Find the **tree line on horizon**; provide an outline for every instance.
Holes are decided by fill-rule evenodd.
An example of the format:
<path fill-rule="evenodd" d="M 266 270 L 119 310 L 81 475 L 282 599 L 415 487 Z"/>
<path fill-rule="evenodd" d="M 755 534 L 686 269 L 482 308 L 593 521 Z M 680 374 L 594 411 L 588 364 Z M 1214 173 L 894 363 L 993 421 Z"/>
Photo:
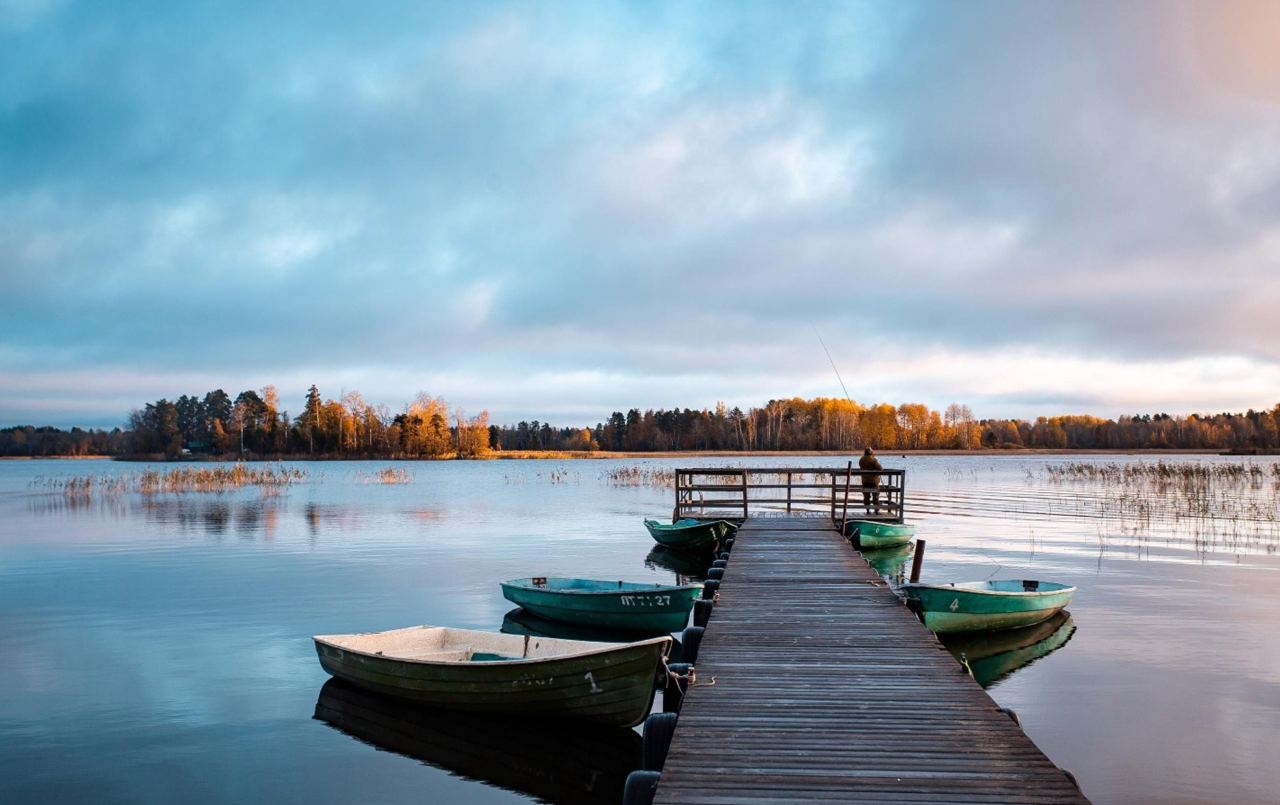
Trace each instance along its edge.
<path fill-rule="evenodd" d="M 830 398 L 773 400 L 745 411 L 720 403 L 710 409 L 657 409 L 616 411 L 593 427 L 558 427 L 538 420 L 492 426 L 487 410 L 472 418 L 440 398 L 421 393 L 394 415 L 386 405 L 367 403 L 356 390 L 326 401 L 313 384 L 297 417 L 280 408 L 275 387 L 243 391 L 233 399 L 223 390 L 158 400 L 130 413 L 125 427 L 110 430 L 24 426 L 0 429 L 0 456 L 160 456 L 366 458 L 482 458 L 501 451 L 591 451 L 648 452 L 689 451 L 858 451 L 867 446 L 882 450 L 1008 449 L 1014 448 L 1280 450 L 1280 403 L 1270 410 L 1181 416 L 1143 414 L 1112 419 L 1082 415 L 1011 419 L 976 419 L 968 406 L 953 403 L 940 413 L 918 403 L 862 405 L 852 401 Z"/>

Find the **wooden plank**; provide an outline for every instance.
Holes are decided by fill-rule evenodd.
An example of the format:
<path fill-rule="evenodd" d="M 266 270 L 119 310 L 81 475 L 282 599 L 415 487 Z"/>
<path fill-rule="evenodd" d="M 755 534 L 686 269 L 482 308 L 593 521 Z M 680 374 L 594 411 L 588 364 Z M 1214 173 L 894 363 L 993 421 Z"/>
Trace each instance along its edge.
<path fill-rule="evenodd" d="M 1088 802 L 1072 783 L 996 705 L 837 532 L 826 516 L 751 517 L 741 525 L 697 659 L 698 683 L 686 695 L 654 802 L 683 804 L 838 802 L 935 803 L 941 802 L 1068 803 Z"/>

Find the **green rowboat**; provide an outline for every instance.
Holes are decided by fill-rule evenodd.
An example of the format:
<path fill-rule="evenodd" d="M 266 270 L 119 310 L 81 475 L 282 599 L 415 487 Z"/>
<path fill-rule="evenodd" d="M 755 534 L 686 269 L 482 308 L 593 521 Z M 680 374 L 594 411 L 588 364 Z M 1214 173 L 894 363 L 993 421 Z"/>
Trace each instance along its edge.
<path fill-rule="evenodd" d="M 685 629 L 694 600 L 701 594 L 702 584 L 688 584 L 680 586 L 570 578 L 534 577 L 508 581 L 501 584 L 504 598 L 543 618 L 571 623 L 649 633 L 667 633 Z"/>
<path fill-rule="evenodd" d="M 713 552 L 725 537 L 737 530 L 735 525 L 724 520 L 708 521 L 686 518 L 671 524 L 664 524 L 654 520 L 645 519 L 644 524 L 655 541 L 664 546 L 675 549 L 693 552 Z"/>
<path fill-rule="evenodd" d="M 446 709 L 558 719 L 577 719 L 619 726 L 631 727 L 646 718 L 652 705 L 654 676 L 671 647 L 670 636 L 623 644 L 565 640 L 428 626 L 420 626 L 379 633 L 324 635 L 313 638 L 321 666 L 333 676 L 372 691 Z"/>
<path fill-rule="evenodd" d="M 881 549 L 906 544 L 915 535 L 914 526 L 903 524 L 896 524 L 857 520 L 849 522 L 846 526 L 849 535 L 859 549 Z"/>
<path fill-rule="evenodd" d="M 1069 604 L 1076 590 L 1075 586 L 1032 580 L 999 580 L 992 581 L 952 583 L 943 585 L 911 583 L 901 586 L 910 606 L 920 614 L 925 625 L 936 633 L 987 631 L 1018 628 L 1036 624 L 1049 619 Z"/>

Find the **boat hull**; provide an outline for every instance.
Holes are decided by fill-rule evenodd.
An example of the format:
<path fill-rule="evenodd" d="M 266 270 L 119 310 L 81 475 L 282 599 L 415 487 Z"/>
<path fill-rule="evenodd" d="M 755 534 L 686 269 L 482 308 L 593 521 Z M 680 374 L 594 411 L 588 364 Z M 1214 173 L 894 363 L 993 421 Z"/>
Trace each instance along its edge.
<path fill-rule="evenodd" d="M 314 641 L 321 665 L 331 676 L 372 691 L 446 709 L 480 713 L 499 713 L 556 719 L 577 719 L 618 726 L 635 726 L 649 714 L 654 694 L 653 680 L 670 642 L 669 638 L 618 645 L 598 644 L 602 649 L 589 653 L 518 661 L 426 662 L 353 650 L 317 636 Z M 531 648 L 548 638 L 522 637 Z"/>
<path fill-rule="evenodd" d="M 733 531 L 733 525 L 724 521 L 700 521 L 689 519 L 672 524 L 663 524 L 653 520 L 645 520 L 645 526 L 654 540 L 659 544 L 669 548 L 691 552 L 713 552 L 724 538 Z"/>
<path fill-rule="evenodd" d="M 849 524 L 851 538 L 860 549 L 874 550 L 904 545 L 910 542 L 915 533 L 913 525 L 884 523 L 869 521 L 854 521 Z"/>
<path fill-rule="evenodd" d="M 1050 619 L 1069 604 L 1076 589 L 1071 587 L 1042 592 L 1006 593 L 981 592 L 948 585 L 931 585 L 909 584 L 902 587 L 909 604 L 919 613 L 925 625 L 934 632 L 942 634 L 1013 629 L 1034 625 Z"/>
<path fill-rule="evenodd" d="M 620 589 L 587 591 L 540 588 L 520 583 L 505 582 L 501 586 L 506 599 L 542 618 L 576 624 L 647 633 L 668 633 L 685 629 L 694 600 L 701 594 L 701 585 L 668 586 L 656 585 L 632 585 Z"/>

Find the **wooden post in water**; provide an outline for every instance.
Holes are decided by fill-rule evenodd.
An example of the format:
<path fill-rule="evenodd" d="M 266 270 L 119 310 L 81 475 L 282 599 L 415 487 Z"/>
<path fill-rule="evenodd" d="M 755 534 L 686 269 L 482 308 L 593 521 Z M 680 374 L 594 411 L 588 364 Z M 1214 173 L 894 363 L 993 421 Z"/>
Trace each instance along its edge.
<path fill-rule="evenodd" d="M 848 505 L 851 481 L 852 461 L 850 460 L 847 464 L 841 524 L 840 533 L 843 537 L 846 534 Z"/>
<path fill-rule="evenodd" d="M 910 583 L 917 583 L 919 580 L 923 558 L 927 542 L 923 539 L 917 539 L 916 547 L 909 579 Z"/>

